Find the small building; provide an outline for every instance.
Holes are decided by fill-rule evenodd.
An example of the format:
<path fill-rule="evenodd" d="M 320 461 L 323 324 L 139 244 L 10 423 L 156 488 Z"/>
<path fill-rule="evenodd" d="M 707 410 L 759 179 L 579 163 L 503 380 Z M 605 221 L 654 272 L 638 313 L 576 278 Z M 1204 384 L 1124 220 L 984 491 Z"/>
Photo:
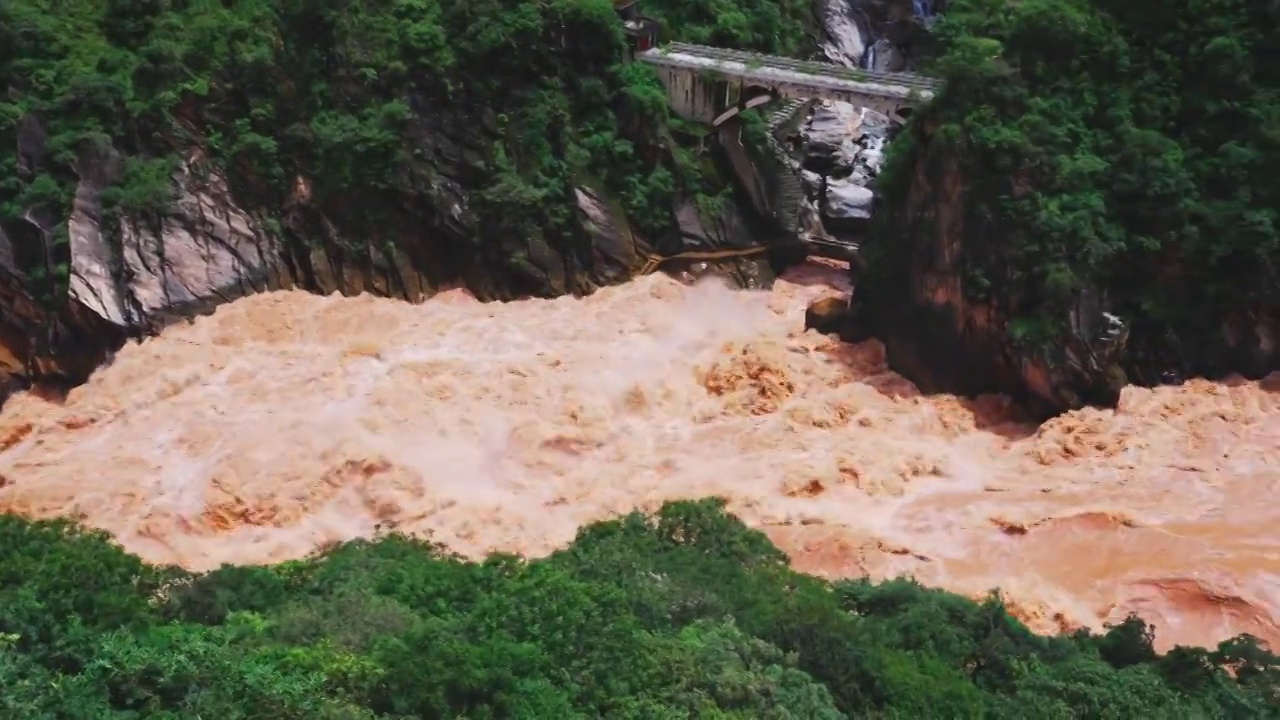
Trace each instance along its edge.
<path fill-rule="evenodd" d="M 629 39 L 633 51 L 637 53 L 651 49 L 657 45 L 661 27 L 657 21 L 647 18 L 637 18 L 633 20 L 624 21 L 624 31 Z"/>
<path fill-rule="evenodd" d="M 624 32 L 628 39 L 629 59 L 633 58 L 637 54 L 656 47 L 661 33 L 661 25 L 655 20 L 641 16 L 638 9 L 639 0 L 615 0 L 615 10 L 622 21 Z"/>

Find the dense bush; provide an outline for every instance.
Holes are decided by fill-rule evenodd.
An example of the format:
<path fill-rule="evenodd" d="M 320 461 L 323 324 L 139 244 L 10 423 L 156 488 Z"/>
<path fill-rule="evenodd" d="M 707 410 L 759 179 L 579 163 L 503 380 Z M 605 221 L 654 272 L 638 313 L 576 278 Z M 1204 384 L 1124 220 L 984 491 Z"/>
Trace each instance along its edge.
<path fill-rule="evenodd" d="M 1058 344 L 1065 329 L 1066 309 L 1088 286 L 1102 290 L 1105 306 L 1131 323 L 1129 372 L 1151 382 L 1150 367 L 1209 373 L 1225 371 L 1222 324 L 1232 320 L 1246 326 L 1259 314 L 1280 306 L 1280 137 L 1280 4 L 1257 0 L 950 0 L 936 31 L 943 51 L 929 71 L 947 80 L 945 92 L 917 118 L 916 129 L 894 144 L 883 186 L 885 206 L 871 281 L 884 280 L 878 295 L 888 300 L 902 284 L 906 255 L 929 244 L 938 232 L 963 233 L 963 287 L 971 298 L 995 304 L 1014 315 L 1008 329 L 1014 341 L 1030 347 Z M 951 204 L 950 212 L 931 214 L 908 209 L 908 196 L 932 186 L 934 204 Z"/>
<path fill-rule="evenodd" d="M 585 528 L 570 548 L 532 563 L 500 555 L 481 563 L 464 562 L 425 541 L 398 536 L 346 543 L 313 558 L 272 567 L 227 568 L 201 575 L 144 566 L 102 537 L 66 525 L 0 516 L 0 717 L 17 719 L 209 718 L 274 720 L 332 718 L 715 718 L 816 720 L 823 718 L 1280 718 L 1278 660 L 1245 636 L 1208 651 L 1184 647 L 1157 657 L 1149 629 L 1134 617 L 1104 635 L 1036 636 L 1010 617 L 994 598 L 981 604 L 908 582 L 822 581 L 795 573 L 762 534 L 747 529 L 714 501 L 670 503 L 654 516 L 635 515 Z"/>

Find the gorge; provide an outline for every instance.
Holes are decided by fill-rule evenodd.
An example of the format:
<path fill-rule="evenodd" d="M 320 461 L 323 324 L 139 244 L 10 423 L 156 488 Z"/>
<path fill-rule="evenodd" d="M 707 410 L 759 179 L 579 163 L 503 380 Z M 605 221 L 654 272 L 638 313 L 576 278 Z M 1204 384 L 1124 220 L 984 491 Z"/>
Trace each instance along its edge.
<path fill-rule="evenodd" d="M 626 678 L 582 680 L 623 661 L 594 646 L 595 668 L 564 680 L 575 652 L 546 649 L 599 617 L 639 618 L 628 640 L 674 669 L 716 665 L 703 655 L 667 656 L 668 630 L 749 674 L 768 691 L 741 691 L 724 669 L 712 705 L 777 718 L 742 698 L 818 717 L 1022 717 L 1033 704 L 1044 717 L 1187 717 L 1263 717 L 1274 710 L 1275 658 L 1234 636 L 1280 642 L 1279 512 L 1280 432 L 1278 165 L 1280 8 L 1232 0 L 1209 12 L 1194 0 L 1158 4 L 1111 1 L 645 0 L 645 9 L 679 40 L 893 71 L 928 66 L 948 89 L 905 123 L 845 104 L 803 103 L 784 137 L 806 196 L 803 233 L 857 242 L 859 271 L 774 250 L 716 261 L 657 261 L 688 250 L 747 251 L 772 239 L 711 132 L 671 116 L 658 78 L 626 55 L 614 8 L 605 0 L 263 3 L 201 9 L 185 3 L 73 2 L 57 20 L 46 0 L 0 5 L 0 291 L 0 513 L 35 520 L 66 518 L 105 531 L 131 555 L 39 538 L 48 526 L 1 524 L 0 594 L 38 575 L 59 588 L 58 553 L 119 570 L 162 635 L 187 622 L 228 634 L 173 647 L 276 648 L 327 685 L 301 695 L 363 699 L 358 717 L 495 716 L 576 717 L 703 717 L 703 689 L 621 710 L 596 694 L 630 697 Z M 647 544 L 673 501 L 718 497 L 745 528 L 716 516 L 699 541 L 718 589 Z M 426 661 L 484 636 L 490 656 L 439 661 L 438 676 L 468 675 L 433 699 L 393 708 L 389 687 L 410 698 Z M 41 621 L 0 619 L 0 678 L 15 654 L 59 647 Z M 581 616 L 481 596 L 523 581 L 547 608 L 595 582 Z M 122 635 L 70 662 L 51 649 L 40 670 L 84 677 Z M 396 545 L 357 542 L 396 531 L 437 542 L 469 563 Z M 307 585 L 346 558 L 364 574 L 339 593 Z M 377 627 L 378 642 L 314 633 L 350 615 Z M 805 325 L 806 307 L 841 297 L 828 335 Z M 757 552 L 834 584 L 761 570 L 738 556 Z M 981 605 L 887 580 L 903 575 L 977 601 L 996 589 L 1002 604 Z M 758 143 L 772 105 L 741 119 L 743 143 Z M 43 618 L 44 589 L 3 597 Z M 534 644 L 560 659 L 533 674 Z M 1133 612 L 1154 626 L 1153 639 L 1124 621 Z M 556 706 L 544 684 L 577 688 Z M 470 626 L 441 624 L 464 604 Z M 312 708 L 273 717 L 329 717 Z M 881 613 L 903 630 L 875 629 Z"/>

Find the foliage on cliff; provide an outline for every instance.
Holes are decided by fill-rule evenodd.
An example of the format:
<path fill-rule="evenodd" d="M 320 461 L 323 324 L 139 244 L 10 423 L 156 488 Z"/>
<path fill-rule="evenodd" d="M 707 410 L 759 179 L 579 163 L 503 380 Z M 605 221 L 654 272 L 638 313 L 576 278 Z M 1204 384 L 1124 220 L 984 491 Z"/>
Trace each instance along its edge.
<path fill-rule="evenodd" d="M 1280 92 L 1280 4 L 1255 0 L 951 0 L 936 31 L 942 51 L 928 71 L 947 80 L 946 90 L 891 150 L 891 166 L 883 179 L 884 209 L 871 279 L 885 281 L 875 291 L 884 301 L 900 290 L 911 253 L 923 253 L 940 234 L 962 242 L 963 288 L 971 299 L 994 303 L 1012 316 L 1009 333 L 1027 348 L 1061 345 L 1069 307 L 1089 288 L 1100 289 L 1104 306 L 1131 324 L 1127 370 L 1140 381 L 1155 381 L 1150 369 L 1214 374 L 1232 366 L 1222 328 L 1251 328 L 1259 314 L 1280 307 Z"/>
<path fill-rule="evenodd" d="M 0 4 L 0 183 L 0 220 L 26 248 L 27 267 L 43 272 L 42 253 L 18 219 L 41 216 L 65 280 L 66 230 L 78 165 L 93 150 L 109 144 L 125 156 L 121 176 L 104 198 L 108 216 L 138 216 L 163 210 L 171 199 L 171 173 L 183 160 L 210 161 L 230 172 L 240 202 L 300 244 L 330 241 L 341 247 L 361 246 L 372 237 L 394 242 L 405 228 L 436 228 L 441 235 L 452 225 L 442 189 L 451 182 L 465 194 L 475 227 L 461 231 L 469 255 L 504 255 L 517 269 L 530 242 L 543 242 L 579 263 L 590 261 L 574 216 L 573 186 L 587 180 L 604 184 L 639 228 L 655 236 L 671 228 L 673 192 L 717 192 L 697 152 L 671 144 L 665 94 L 651 70 L 623 62 L 624 37 L 611 0 L 261 0 L 233 3 L 201 3 L 182 0 L 10 0 Z M 669 21 L 667 36 L 787 53 L 799 49 L 811 11 L 805 0 L 648 0 L 645 10 Z M 302 198 L 326 219 L 292 229 L 282 216 Z M 40 141 L 22 119 L 34 119 L 48 137 Z"/>
<path fill-rule="evenodd" d="M 295 719 L 526 718 L 869 718 L 1260 718 L 1280 716 L 1278 660 L 1244 637 L 1211 651 L 1183 648 L 1157 657 L 1147 628 L 1134 618 L 1100 636 L 1039 637 L 1030 633 L 992 600 L 979 604 L 905 581 L 828 583 L 789 571 L 782 555 L 759 533 L 747 529 L 713 501 L 670 503 L 654 516 L 635 515 L 585 528 L 570 548 L 537 562 L 498 555 L 481 564 L 464 562 L 423 541 L 396 536 L 344 544 L 311 559 L 269 567 L 226 568 L 200 576 L 143 564 L 102 537 L 67 525 L 0 516 L 0 716 L 29 720 L 157 718 Z"/>

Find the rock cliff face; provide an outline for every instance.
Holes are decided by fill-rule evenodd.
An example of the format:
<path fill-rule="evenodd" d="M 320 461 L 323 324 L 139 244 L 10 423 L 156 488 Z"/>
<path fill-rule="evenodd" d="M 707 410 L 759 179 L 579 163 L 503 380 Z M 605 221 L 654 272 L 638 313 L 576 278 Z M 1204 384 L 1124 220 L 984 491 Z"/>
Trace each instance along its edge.
<path fill-rule="evenodd" d="M 1105 293 L 1095 289 L 1085 292 L 1067 320 L 1071 336 L 1062 346 L 1046 351 L 1032 351 L 1011 340 L 1009 308 L 1016 307 L 1016 298 L 974 299 L 964 292 L 965 180 L 953 163 L 935 171 L 922 162 L 914 170 L 908 202 L 897 211 L 928 231 L 901 241 L 912 245 L 904 251 L 880 256 L 894 258 L 891 264 L 876 265 L 877 276 L 864 278 L 864 293 L 854 295 L 846 337 L 859 341 L 873 335 L 885 343 L 890 364 L 927 392 L 949 391 L 970 395 L 998 391 L 1021 397 L 1043 416 L 1088 403 L 1114 405 L 1127 378 L 1121 366 L 1128 333 L 1122 321 L 1105 311 Z"/>
<path fill-rule="evenodd" d="M 1015 173 L 976 158 L 992 151 L 990 145 L 966 154 L 976 143 L 954 143 L 955 129 L 974 134 L 1012 118 L 1000 118 L 1002 100 L 980 99 L 974 87 L 929 106 L 910 127 L 909 150 L 895 156 L 891 185 L 881 184 L 892 201 L 875 205 L 880 232 L 864 248 L 872 270 L 859 279 L 845 333 L 852 340 L 874 335 L 885 343 L 892 366 L 926 390 L 971 394 L 998 391 L 1021 397 L 1044 416 L 1087 404 L 1114 405 L 1124 384 L 1180 383 L 1184 374 L 1218 378 L 1235 373 L 1258 379 L 1280 368 L 1280 313 L 1271 260 L 1265 257 L 1269 230 L 1245 241 L 1201 241 L 1196 238 L 1230 236 L 1231 226 L 1250 216 L 1248 202 L 1222 205 L 1226 222 L 1216 228 L 1177 216 L 1158 242 L 1142 244 L 1158 221 L 1123 216 L 1127 206 L 1218 203 L 1213 192 L 1196 190 L 1213 174 L 1191 162 L 1177 170 L 1195 178 L 1161 201 L 1138 201 L 1112 190 L 1126 182 L 1124 159 L 1102 140 L 1082 154 L 1110 166 L 1108 172 L 1074 188 L 1054 184 L 1061 172 L 1037 176 L 1031 167 Z M 1069 206 L 1053 198 L 1079 197 L 1096 192 L 1106 206 L 1093 217 L 1106 219 L 1108 237 L 1124 250 L 1082 259 L 1099 247 L 1066 223 L 1058 230 L 1040 214 L 1022 218 L 1013 207 Z M 915 2 L 916 34 L 892 20 L 881 38 L 896 46 L 895 34 L 910 36 L 917 47 L 926 47 L 932 11 L 945 11 L 942 3 Z M 847 6 L 846 16 L 862 29 L 878 2 L 833 0 L 830 7 Z M 1056 147 L 1042 134 L 1031 139 L 1053 157 L 1066 157 L 1075 147 Z M 863 66 L 878 65 L 872 50 L 880 40 L 863 35 Z M 1260 199 L 1269 188 L 1250 187 L 1250 176 L 1238 173 L 1233 181 Z M 1171 132 L 1166 147 L 1194 147 L 1199 141 Z M 1205 100 L 1190 80 L 1182 100 L 1190 106 Z M 846 124 L 824 120 L 810 123 L 810 131 Z M 996 108 L 994 116 L 985 119 L 970 107 Z M 974 10 L 967 22 L 981 27 L 985 16 Z M 1132 62 L 1141 63 L 1145 50 L 1131 50 Z M 1131 181 L 1139 189 L 1159 173 Z M 1046 89 L 1028 86 L 1023 92 L 1039 97 Z M 1092 96 L 1103 97 L 1110 86 L 1098 85 Z M 1256 242 L 1252 257 L 1238 248 Z M 823 181 L 830 183 L 835 173 L 825 167 Z M 951 123 L 948 133 L 937 132 L 941 122 Z M 1065 268 L 1053 278 L 1056 262 Z M 1186 289 L 1162 293 L 1160 287 Z M 908 64 L 912 51 L 900 53 Z"/>
<path fill-rule="evenodd" d="M 283 287 L 356 295 L 364 291 L 419 302 L 439 288 L 461 284 L 485 299 L 584 293 L 653 268 L 654 257 L 699 254 L 754 245 L 758 224 L 745 198 L 708 219 L 686 199 L 672 209 L 673 232 L 662 238 L 638 238 L 617 204 L 594 187 L 576 189 L 581 237 L 563 248 L 536 238 L 508 237 L 481 242 L 468 192 L 476 184 L 487 148 L 499 134 L 485 118 L 421 101 L 413 102 L 412 140 L 428 168 L 410 193 L 394 198 L 353 187 L 339 194 L 311 192 L 318 178 L 294 177 L 288 197 L 273 197 L 252 178 L 233 176 L 237 168 L 220 169 L 193 149 L 172 176 L 173 202 L 162 213 L 121 219 L 105 208 L 104 193 L 124 172 L 119 154 L 107 143 L 86 148 L 73 168 L 77 181 L 73 205 L 61 214 L 32 210 L 9 237 L 0 234 L 0 384 L 40 379 L 78 383 L 128 337 L 144 334 L 248 293 Z M 893 122 L 871 111 L 836 102 L 816 103 L 791 140 L 798 151 L 810 232 L 861 235 L 872 215 L 874 184 Z M 827 0 L 818 6 L 827 40 L 822 49 L 829 60 L 859 68 L 912 69 L 936 2 L 897 0 Z M 771 282 L 773 267 L 762 257 L 724 260 L 701 258 L 666 265 L 690 275 L 719 271 L 747 288 Z M 40 168 L 46 139 L 37 117 L 23 118 L 18 153 L 25 168 Z M 68 237 L 59 245 L 54 230 L 64 219 Z M 69 277 L 48 281 L 65 264 Z"/>
<path fill-rule="evenodd" d="M 983 297 L 975 297 L 965 275 L 974 264 L 999 268 L 999 257 L 975 257 L 969 247 L 972 229 L 966 227 L 966 179 L 953 161 L 929 162 L 930 152 L 919 151 L 906 202 L 897 210 L 899 226 L 921 230 L 895 240 L 903 245 L 893 249 L 878 248 L 874 276 L 864 277 L 860 293 L 855 293 L 843 335 L 853 341 L 875 336 L 885 344 L 890 365 L 926 391 L 974 394 L 999 391 L 1023 399 L 1031 410 L 1045 417 L 1088 404 L 1114 406 L 1126 384 L 1181 383 L 1178 358 L 1146 358 L 1132 350 L 1130 320 L 1112 313 L 1106 287 L 1083 287 L 1060 320 L 1066 332 L 1049 348 L 1021 342 L 1010 328 L 1021 299 L 995 287 Z M 1222 318 L 1219 331 L 1202 338 L 1219 360 L 1218 374 L 1240 373 L 1257 380 L 1280 366 L 1280 309 L 1259 305 Z M 930 142 L 931 127 L 915 126 L 916 141 L 923 148 Z M 1170 268 L 1152 268 L 1151 272 L 1162 273 Z"/>
<path fill-rule="evenodd" d="M 12 238 L 0 227 L 0 399 L 11 389 L 37 379 L 72 384 L 80 382 L 121 343 L 249 293 L 288 287 L 353 295 L 365 292 L 419 302 L 441 287 L 463 285 L 485 300 L 580 293 L 654 269 L 651 258 L 748 246 L 754 242 L 751 224 L 735 203 L 709 219 L 687 201 L 672 209 L 679 230 L 658 243 L 636 236 L 617 204 L 595 188 L 576 189 L 581 246 L 558 248 L 540 240 L 512 238 L 497 247 L 477 241 L 476 220 L 467 203 L 471 166 L 482 150 L 474 122 L 437 113 L 422 113 L 416 135 L 425 156 L 434 158 L 429 184 L 381 216 L 398 219 L 395 226 L 379 228 L 375 237 L 350 237 L 354 219 L 374 201 L 355 188 L 345 197 L 322 204 L 313 200 L 312 178 L 297 177 L 282 207 L 255 206 L 250 193 L 233 191 L 225 174 L 193 151 L 171 179 L 172 204 L 156 216 L 118 218 L 104 211 L 103 192 L 120 176 L 121 158 L 108 144 L 85 151 L 74 167 L 78 179 L 73 206 L 67 210 L 65 244 L 54 240 L 59 218 L 30 216 L 10 224 Z M 766 261 L 683 262 L 685 273 L 722 271 L 744 286 L 766 286 L 773 276 Z M 37 119 L 31 117 L 24 155 L 39 161 L 41 134 Z M 63 282 L 49 282 L 60 262 L 70 269 Z"/>

